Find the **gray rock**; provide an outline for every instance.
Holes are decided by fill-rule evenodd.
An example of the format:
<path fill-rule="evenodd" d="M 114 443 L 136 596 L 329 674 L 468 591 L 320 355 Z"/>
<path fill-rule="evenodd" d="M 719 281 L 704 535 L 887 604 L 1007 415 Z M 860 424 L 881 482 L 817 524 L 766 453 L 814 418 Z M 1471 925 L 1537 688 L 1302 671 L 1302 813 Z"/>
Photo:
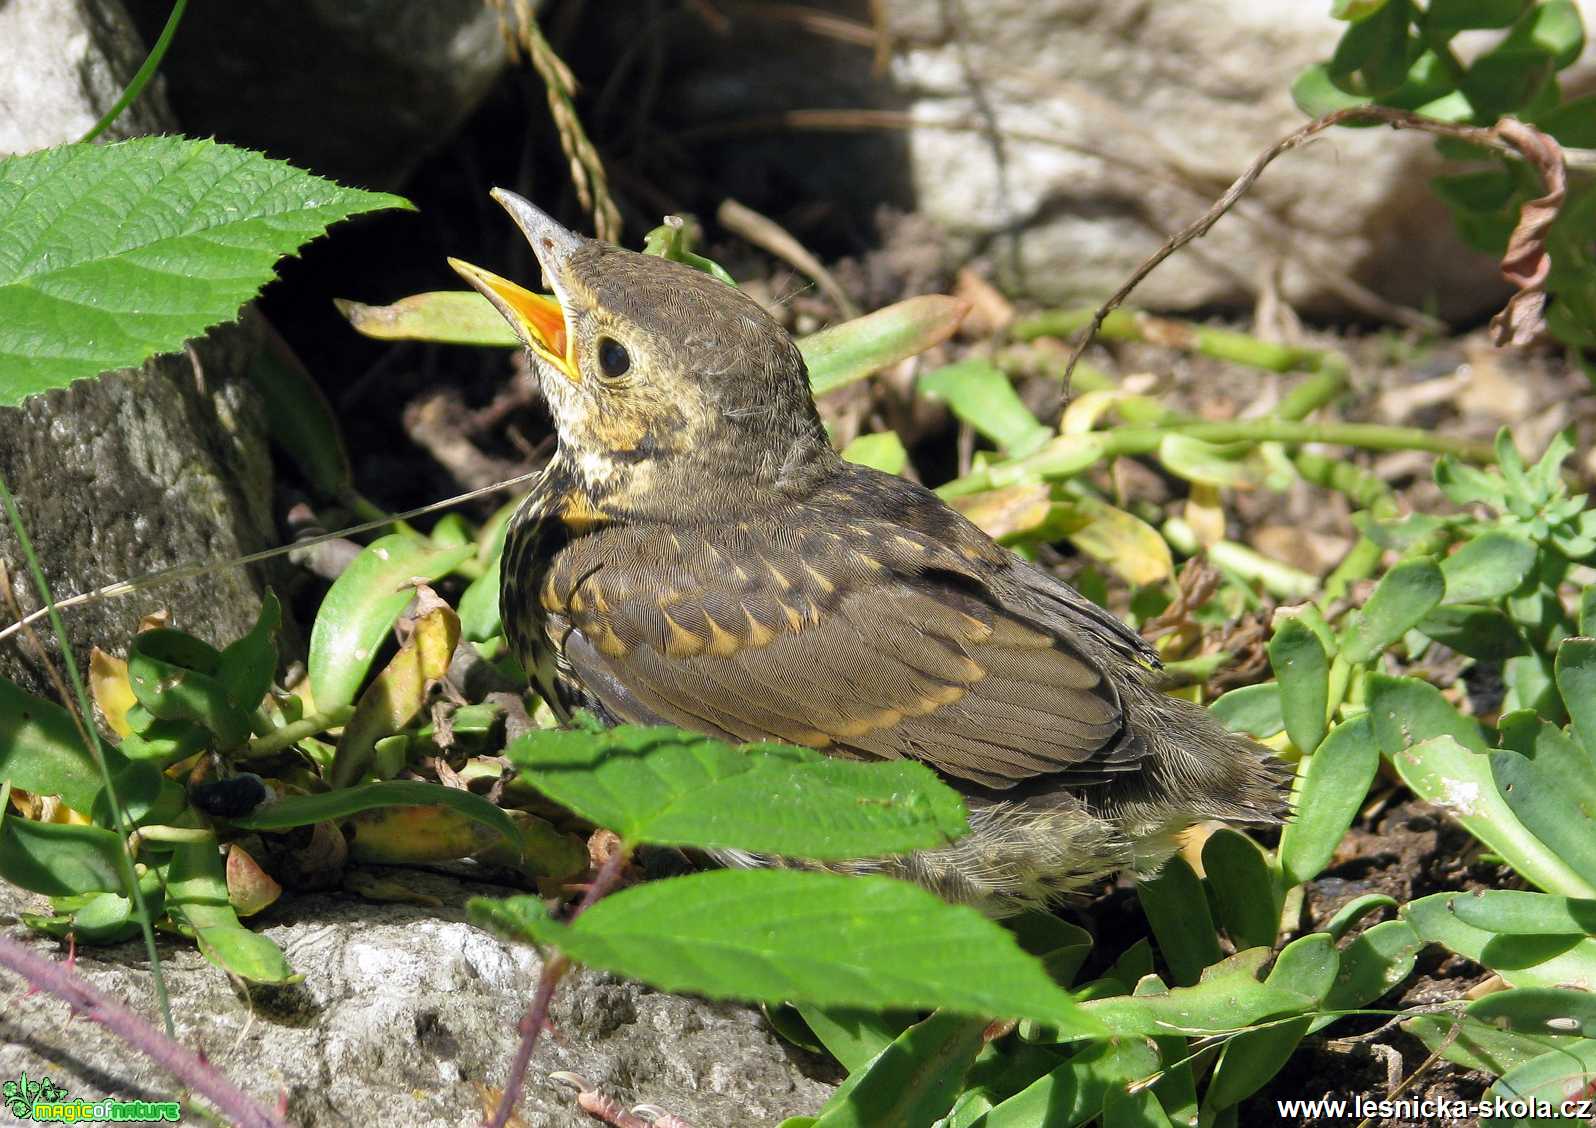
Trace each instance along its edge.
<path fill-rule="evenodd" d="M 1328 57 L 1344 25 L 1328 17 L 1326 5 L 1227 0 L 1201 4 L 1102 4 L 1092 0 L 998 0 L 983 4 L 888 0 L 889 23 L 906 44 L 896 58 L 892 77 L 912 99 L 912 173 L 919 208 L 956 235 L 963 251 L 988 253 L 1010 290 L 1048 302 L 1097 300 L 1113 291 L 1166 236 L 1197 217 L 1260 151 L 1307 120 L 1290 98 L 1291 81 L 1308 65 Z M 1427 182 L 1442 167 L 1428 138 L 1382 130 L 1340 130 L 1273 163 L 1242 205 L 1197 244 L 1163 264 L 1142 284 L 1134 300 L 1145 306 L 1184 309 L 1248 302 L 1265 273 L 1279 271 L 1282 296 L 1305 311 L 1342 312 L 1350 305 L 1328 275 L 1346 274 L 1388 300 L 1416 306 L 1431 300 L 1444 316 L 1470 316 L 1494 304 L 1503 289 L 1494 264 L 1464 247 Z M 931 122 L 976 122 L 977 132 L 947 132 Z"/>
<path fill-rule="evenodd" d="M 0 469 L 11 487 L 54 593 L 61 597 L 170 566 L 238 556 L 276 543 L 270 510 L 271 472 L 263 413 L 243 374 L 260 341 L 260 325 L 249 320 L 218 329 L 183 353 L 30 399 L 20 408 L 0 408 Z M 0 150 L 22 151 L 76 139 L 113 103 L 146 54 L 119 0 L 11 0 L 0 7 Z M 120 651 L 142 614 L 163 607 L 173 610 L 175 624 L 219 644 L 233 640 L 252 625 L 259 607 L 256 579 L 238 570 L 224 571 L 70 613 L 66 621 L 81 663 L 91 643 Z M 35 658 L 11 641 L 0 643 L 0 674 L 36 692 L 55 695 Z M 114 124 L 112 135 L 173 126 L 171 116 L 158 92 L 148 92 Z M 26 610 L 39 605 L 10 526 L 0 521 L 0 556 L 11 565 L 13 594 Z"/>
<path fill-rule="evenodd" d="M 24 152 L 82 137 L 116 100 L 145 57 L 146 48 L 119 0 L 8 0 L 0 5 L 0 154 Z M 172 120 L 159 77 L 108 129 L 107 139 L 134 136 L 170 127 Z"/>
<path fill-rule="evenodd" d="M 346 1125 L 377 1117 L 392 1124 L 468 1128 L 480 1122 L 485 1092 L 503 1087 L 518 1025 L 541 968 L 532 948 L 507 944 L 465 922 L 464 901 L 470 895 L 503 895 L 505 890 L 470 886 L 438 874 L 406 871 L 400 876 L 407 888 L 442 900 L 440 908 L 370 903 L 340 894 L 298 896 L 266 913 L 261 930 L 283 947 L 304 981 L 295 987 L 242 994 L 189 944 L 162 942 L 162 956 L 179 1036 L 269 1108 L 285 1094 L 290 1119 L 303 1128 Z M 577 1073 L 628 1108 L 643 1101 L 668 1109 L 700 1128 L 752 1128 L 818 1109 L 832 1087 L 807 1075 L 805 1055 L 779 1041 L 754 1009 L 666 995 L 585 969 L 562 982 L 551 1012 L 552 1031 L 537 1047 L 519 1117 L 532 1128 L 583 1128 L 595 1122 L 575 1110 L 569 1089 L 547 1079 L 557 1069 Z M 20 979 L 0 971 L 0 1077 L 47 1075 L 75 1097 L 177 1098 L 177 1084 L 100 1027 L 69 1016 L 66 1004 L 44 994 L 27 995 Z M 151 981 L 139 942 L 105 949 L 78 949 L 78 970 L 96 987 L 153 1017 Z M 14 923 L 26 896 L 0 885 L 0 927 L 9 938 L 29 935 Z M 31 937 L 29 947 L 55 956 L 55 943 Z"/>
<path fill-rule="evenodd" d="M 370 187 L 396 188 L 419 161 L 445 142 L 510 64 L 497 13 L 485 0 L 428 0 L 424 3 L 395 3 L 390 0 L 262 0 L 250 3 L 191 3 L 163 66 L 177 113 L 187 131 L 266 151 L 324 175 Z M 145 37 L 152 40 L 170 13 L 170 0 L 129 0 Z"/>

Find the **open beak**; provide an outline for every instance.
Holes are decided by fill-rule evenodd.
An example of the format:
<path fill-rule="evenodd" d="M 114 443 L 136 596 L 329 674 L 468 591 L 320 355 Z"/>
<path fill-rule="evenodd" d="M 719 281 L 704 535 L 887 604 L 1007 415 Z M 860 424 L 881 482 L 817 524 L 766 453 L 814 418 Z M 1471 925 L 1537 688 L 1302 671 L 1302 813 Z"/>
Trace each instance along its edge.
<path fill-rule="evenodd" d="M 553 291 L 553 296 L 535 293 L 479 267 L 450 257 L 449 265 L 494 305 L 523 342 L 540 358 L 576 384 L 582 380 L 559 300 L 566 268 L 572 254 L 582 246 L 583 239 L 563 227 L 518 194 L 495 188 L 491 194 L 511 215 L 528 240 Z"/>

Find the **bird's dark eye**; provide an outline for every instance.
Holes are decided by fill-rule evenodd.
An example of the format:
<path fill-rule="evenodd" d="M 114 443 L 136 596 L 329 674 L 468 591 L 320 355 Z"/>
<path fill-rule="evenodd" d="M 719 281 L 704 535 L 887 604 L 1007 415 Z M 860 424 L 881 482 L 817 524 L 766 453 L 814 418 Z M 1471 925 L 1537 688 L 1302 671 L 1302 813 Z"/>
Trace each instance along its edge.
<path fill-rule="evenodd" d="M 597 353 L 600 370 L 606 377 L 615 378 L 625 373 L 630 367 L 630 357 L 627 349 L 614 339 L 605 337 L 600 340 Z"/>

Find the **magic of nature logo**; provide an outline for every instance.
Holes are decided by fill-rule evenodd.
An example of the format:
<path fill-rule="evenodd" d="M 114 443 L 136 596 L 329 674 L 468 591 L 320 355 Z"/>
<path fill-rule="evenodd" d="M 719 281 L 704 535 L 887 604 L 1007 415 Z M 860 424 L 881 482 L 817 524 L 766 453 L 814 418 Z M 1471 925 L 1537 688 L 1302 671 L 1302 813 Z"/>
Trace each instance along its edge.
<path fill-rule="evenodd" d="M 104 1098 L 94 1101 L 71 1099 L 67 1089 L 55 1085 L 47 1075 L 31 1081 L 24 1071 L 17 1080 L 9 1080 L 0 1085 L 0 1092 L 11 1115 L 16 1119 L 63 1123 L 96 1122 L 134 1123 L 179 1121 L 182 1115 L 180 1101 L 155 1102 Z"/>

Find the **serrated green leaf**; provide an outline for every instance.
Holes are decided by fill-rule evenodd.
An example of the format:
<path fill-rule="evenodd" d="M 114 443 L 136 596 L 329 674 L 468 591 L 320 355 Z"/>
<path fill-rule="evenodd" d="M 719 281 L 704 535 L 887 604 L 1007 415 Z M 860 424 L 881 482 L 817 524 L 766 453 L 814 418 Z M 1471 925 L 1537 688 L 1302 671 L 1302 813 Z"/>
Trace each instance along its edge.
<path fill-rule="evenodd" d="M 1269 643 L 1268 654 L 1279 684 L 1282 718 L 1293 743 L 1305 754 L 1313 753 L 1324 737 L 1329 704 L 1329 658 L 1317 633 L 1298 617 L 1281 620 Z"/>
<path fill-rule="evenodd" d="M 1379 583 L 1365 605 L 1357 614 L 1342 640 L 1342 654 L 1349 662 L 1359 663 L 1371 660 L 1413 628 L 1440 602 L 1445 590 L 1445 582 L 1440 568 L 1429 557 L 1405 561 L 1393 567 Z"/>
<path fill-rule="evenodd" d="M 411 582 L 418 578 L 434 581 L 474 554 L 472 544 L 441 549 L 407 534 L 394 533 L 372 542 L 354 559 L 334 583 L 324 599 L 312 630 L 307 664 L 315 706 L 323 711 L 352 703 L 388 631 L 414 595 Z"/>
<path fill-rule="evenodd" d="M 923 765 L 907 761 L 869 763 L 838 760 L 809 750 L 771 744 L 734 747 L 707 737 L 667 727 L 622 726 L 602 732 L 544 730 L 519 739 L 506 752 L 524 778 L 545 794 L 629 842 L 711 849 L 737 849 L 825 860 L 879 856 L 944 845 L 965 832 L 963 800 Z"/>
<path fill-rule="evenodd" d="M 1311 880 L 1327 866 L 1362 805 L 1379 766 L 1379 749 L 1367 714 L 1338 725 L 1311 756 L 1305 758 L 1299 770 L 1291 802 L 1294 815 L 1282 829 L 1278 852 L 1285 882 L 1291 886 Z"/>
<path fill-rule="evenodd" d="M 539 943 L 551 944 L 579 963 L 636 978 L 664 990 L 755 1001 L 855 1007 L 936 1007 L 977 1017 L 1028 1017 L 1055 1024 L 1077 1036 L 1094 1036 L 1104 1032 L 1001 927 L 968 907 L 951 905 L 915 885 L 893 879 L 785 870 L 722 870 L 654 881 L 605 897 L 568 925 L 552 920 L 542 899 L 521 896 L 500 902 L 475 899 L 468 905 L 475 921 Z"/>
<path fill-rule="evenodd" d="M 345 188 L 260 154 L 208 141 L 157 135 L 105 145 L 73 144 L 0 160 L 0 406 L 15 406 L 29 395 L 114 369 L 136 366 L 151 355 L 178 350 L 184 341 L 229 318 L 271 278 L 276 261 L 355 212 L 409 206 L 398 196 Z"/>
<path fill-rule="evenodd" d="M 929 1125 L 946 1113 L 961 1089 L 966 1074 L 984 1044 L 983 1035 L 990 1020 L 938 1012 L 908 1028 L 863 1069 L 852 1072 L 823 1107 L 814 1128 L 874 1128 L 887 1124 Z"/>

